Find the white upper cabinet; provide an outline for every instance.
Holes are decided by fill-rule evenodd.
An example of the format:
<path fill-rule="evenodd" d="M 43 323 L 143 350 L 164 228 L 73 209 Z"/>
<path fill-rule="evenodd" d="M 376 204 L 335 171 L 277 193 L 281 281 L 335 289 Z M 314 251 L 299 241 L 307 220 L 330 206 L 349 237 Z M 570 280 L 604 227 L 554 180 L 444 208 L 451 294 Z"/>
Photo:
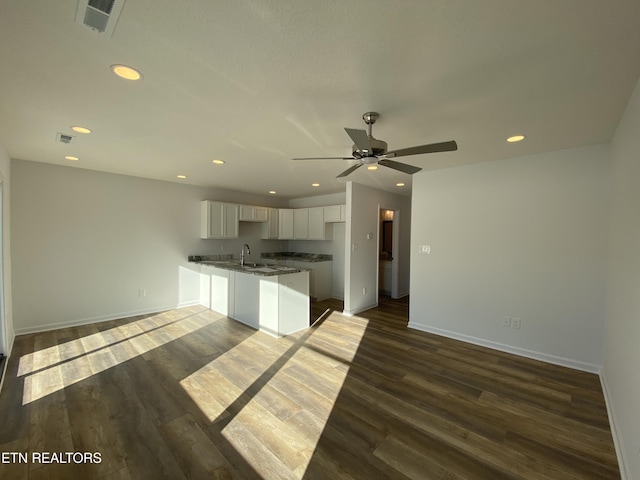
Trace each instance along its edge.
<path fill-rule="evenodd" d="M 324 206 L 324 221 L 328 223 L 345 222 L 346 220 L 346 205 L 341 205 Z"/>
<path fill-rule="evenodd" d="M 268 208 L 267 217 L 267 221 L 262 224 L 261 239 L 279 239 L 279 218 L 278 209 L 272 208 Z"/>
<path fill-rule="evenodd" d="M 278 209 L 278 223 L 279 221 L 278 230 L 278 239 L 294 239 L 294 209 Z"/>
<path fill-rule="evenodd" d="M 266 222 L 268 218 L 268 208 L 266 207 L 243 205 L 239 205 L 239 221 L 260 222 Z"/>
<path fill-rule="evenodd" d="M 239 219 L 238 212 L 238 205 L 212 201 L 201 201 L 201 238 L 209 239 L 230 238 L 238 238 L 238 223 Z"/>
<path fill-rule="evenodd" d="M 324 240 L 332 238 L 332 223 L 345 222 L 346 205 L 338 205 L 290 209 L 283 209 L 246 205 L 240 205 L 216 201 L 206 200 L 201 202 L 201 238 L 214 239 L 239 238 L 239 221 L 262 223 L 261 232 L 261 239 L 307 240 Z"/>
<path fill-rule="evenodd" d="M 294 232 L 293 239 L 309 239 L 309 208 L 299 208 L 294 210 L 294 220 L 293 222 Z"/>
<path fill-rule="evenodd" d="M 313 240 L 325 240 L 325 228 L 324 207 L 314 207 L 308 209 L 308 239 Z"/>

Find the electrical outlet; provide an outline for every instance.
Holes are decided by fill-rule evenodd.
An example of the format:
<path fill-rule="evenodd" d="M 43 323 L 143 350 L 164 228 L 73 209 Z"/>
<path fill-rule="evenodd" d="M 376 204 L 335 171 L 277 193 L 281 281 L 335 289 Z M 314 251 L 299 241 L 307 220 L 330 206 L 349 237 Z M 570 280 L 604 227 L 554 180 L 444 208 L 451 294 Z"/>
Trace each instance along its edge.
<path fill-rule="evenodd" d="M 515 329 L 520 329 L 521 327 L 521 322 L 520 318 L 511 318 L 511 327 Z"/>
<path fill-rule="evenodd" d="M 145 297 L 146 295 L 146 290 L 144 289 L 139 289 L 139 297 Z"/>
<path fill-rule="evenodd" d="M 366 295 L 367 291 L 367 288 L 365 287 L 363 287 L 363 295 Z"/>
<path fill-rule="evenodd" d="M 512 320 L 510 317 L 506 316 L 504 317 L 503 318 L 503 327 L 511 327 L 511 325 Z"/>

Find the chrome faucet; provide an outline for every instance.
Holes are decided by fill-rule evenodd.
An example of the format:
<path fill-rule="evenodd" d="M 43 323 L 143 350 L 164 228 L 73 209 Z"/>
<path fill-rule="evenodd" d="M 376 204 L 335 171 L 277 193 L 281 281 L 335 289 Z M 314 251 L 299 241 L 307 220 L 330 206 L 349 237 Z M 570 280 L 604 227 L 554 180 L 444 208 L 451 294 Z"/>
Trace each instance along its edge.
<path fill-rule="evenodd" d="M 250 248 L 248 244 L 244 244 L 241 251 L 240 265 L 243 266 L 244 266 L 244 262 L 245 250 L 246 247 L 246 253 L 248 254 L 252 253 L 250 252 Z"/>

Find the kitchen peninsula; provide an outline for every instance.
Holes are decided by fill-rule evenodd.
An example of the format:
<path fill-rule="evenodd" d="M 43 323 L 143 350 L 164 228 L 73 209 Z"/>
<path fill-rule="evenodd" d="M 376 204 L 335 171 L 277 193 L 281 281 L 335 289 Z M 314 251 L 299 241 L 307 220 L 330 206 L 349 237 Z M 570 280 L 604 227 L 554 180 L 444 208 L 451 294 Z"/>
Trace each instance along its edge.
<path fill-rule="evenodd" d="M 310 306 L 309 293 L 309 271 L 303 268 L 274 265 L 264 265 L 249 263 L 242 265 L 228 255 L 207 255 L 203 256 L 189 256 L 188 260 L 198 265 L 200 270 L 200 298 L 202 304 L 219 313 L 239 321 L 251 327 L 277 337 L 287 335 L 308 327 Z"/>

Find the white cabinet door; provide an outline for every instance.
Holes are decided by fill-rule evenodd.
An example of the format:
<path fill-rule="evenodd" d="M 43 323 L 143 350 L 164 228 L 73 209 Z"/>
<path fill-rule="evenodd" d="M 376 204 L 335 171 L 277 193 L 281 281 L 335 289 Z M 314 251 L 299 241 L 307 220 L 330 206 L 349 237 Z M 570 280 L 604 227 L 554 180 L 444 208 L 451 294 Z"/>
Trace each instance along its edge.
<path fill-rule="evenodd" d="M 325 222 L 329 223 L 342 222 L 346 222 L 346 205 L 336 205 L 328 206 L 324 207 Z"/>
<path fill-rule="evenodd" d="M 254 328 L 259 330 L 259 305 L 260 301 L 259 290 L 259 276 L 239 272 L 235 272 L 234 279 L 234 316 L 233 318 Z"/>
<path fill-rule="evenodd" d="M 263 222 L 267 221 L 267 215 L 268 209 L 267 207 L 263 207 L 244 205 L 239 205 L 239 221 L 259 222 Z"/>
<path fill-rule="evenodd" d="M 278 209 L 269 208 L 267 211 L 267 221 L 262 224 L 261 237 L 263 239 L 275 239 L 279 238 L 279 230 L 278 232 L 279 218 Z"/>
<path fill-rule="evenodd" d="M 255 207 L 246 205 L 239 205 L 239 220 L 242 221 L 253 221 L 254 219 L 255 211 Z"/>
<path fill-rule="evenodd" d="M 309 208 L 302 208 L 300 209 L 294 209 L 294 217 L 293 224 L 294 230 L 293 239 L 309 239 Z"/>
<path fill-rule="evenodd" d="M 268 213 L 269 209 L 266 207 L 255 207 L 255 213 L 254 218 L 256 222 L 264 222 L 268 221 Z"/>
<path fill-rule="evenodd" d="M 279 217 L 278 234 L 279 239 L 294 239 L 294 209 L 279 209 L 278 212 Z"/>
<path fill-rule="evenodd" d="M 324 207 L 315 207 L 308 209 L 308 238 L 311 240 L 325 240 L 325 230 Z"/>
<path fill-rule="evenodd" d="M 238 209 L 238 205 L 232 204 L 224 204 L 224 217 L 223 221 L 224 225 L 224 229 L 223 238 L 238 238 L 239 234 L 239 224 Z"/>

